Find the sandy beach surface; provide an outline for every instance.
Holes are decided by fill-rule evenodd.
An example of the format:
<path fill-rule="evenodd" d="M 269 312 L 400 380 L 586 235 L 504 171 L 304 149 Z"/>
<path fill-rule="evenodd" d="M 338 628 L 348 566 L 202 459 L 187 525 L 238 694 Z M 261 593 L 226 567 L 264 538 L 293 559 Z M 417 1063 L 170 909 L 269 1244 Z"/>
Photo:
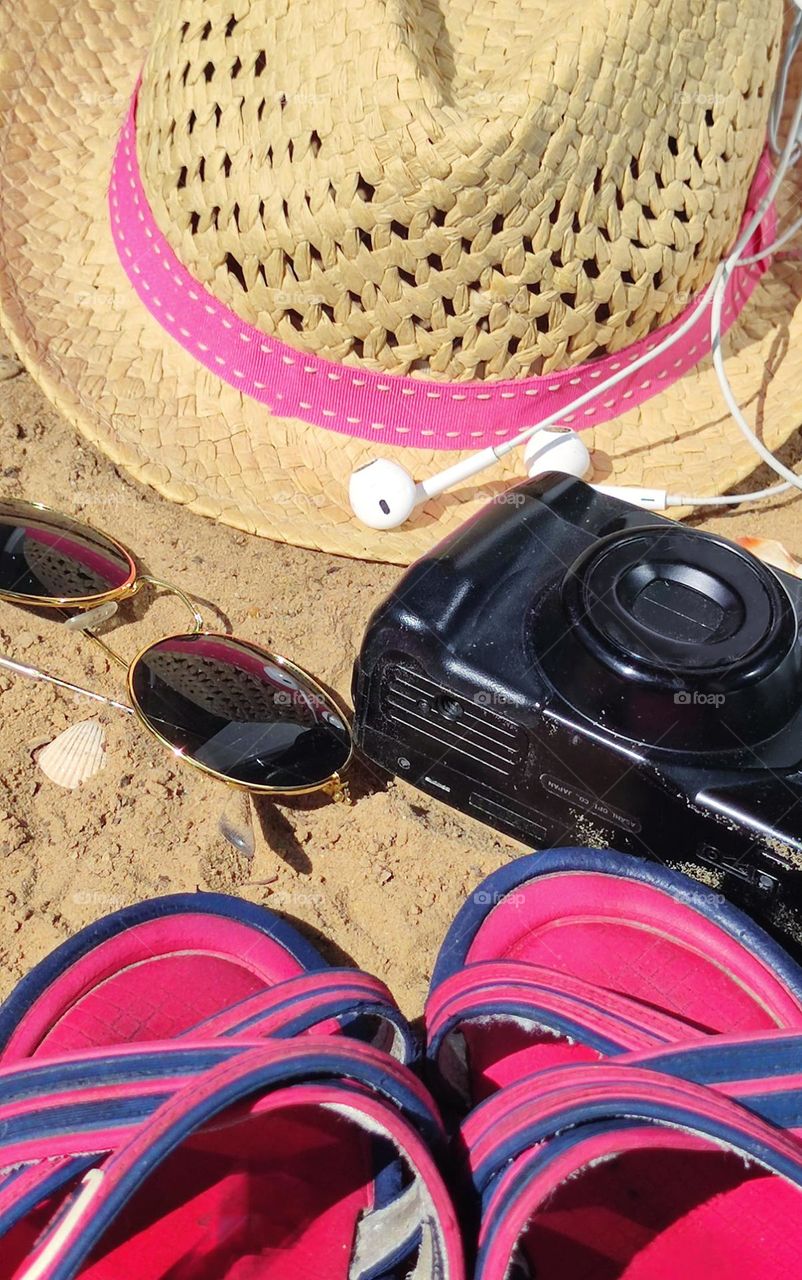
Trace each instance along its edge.
<path fill-rule="evenodd" d="M 437 949 L 459 905 L 484 875 L 523 851 L 523 847 L 362 763 L 353 769 L 351 808 L 317 796 L 257 805 L 257 851 L 252 861 L 238 855 L 218 834 L 218 821 L 227 795 L 224 787 L 183 766 L 120 712 L 0 671 L 0 996 L 60 941 L 102 914 L 149 896 L 196 889 L 224 891 L 261 903 L 292 917 L 334 962 L 359 964 L 388 982 L 407 1014 L 419 1015 Z M 40 501 L 84 517 L 125 543 L 146 571 L 175 582 L 202 599 L 208 626 L 231 630 L 303 665 L 349 700 L 351 671 L 366 620 L 397 579 L 398 567 L 352 561 L 257 539 L 191 514 L 128 479 L 64 422 L 24 372 L 0 382 L 0 494 Z M 121 672 L 90 642 L 36 613 L 0 604 L 0 652 L 114 696 L 122 692 Z M 107 760 L 102 772 L 73 792 L 57 787 L 36 766 L 36 751 L 69 725 L 94 716 L 106 729 Z M 700 522 L 728 536 L 755 534 L 780 540 L 802 557 L 802 498 L 787 498 Z M 185 628 L 186 614 L 176 600 L 164 596 L 128 606 L 108 637 L 127 658 L 158 635 Z M 802 455 L 798 435 L 781 456 L 790 463 Z M 762 468 L 742 487 L 746 490 L 772 481 Z M 11 356 L 11 347 L 0 335 L 0 356 Z"/>

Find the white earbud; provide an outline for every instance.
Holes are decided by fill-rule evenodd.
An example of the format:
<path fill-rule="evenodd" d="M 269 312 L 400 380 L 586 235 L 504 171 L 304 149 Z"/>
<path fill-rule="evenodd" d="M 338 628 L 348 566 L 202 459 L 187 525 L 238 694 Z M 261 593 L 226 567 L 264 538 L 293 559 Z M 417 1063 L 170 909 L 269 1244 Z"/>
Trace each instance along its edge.
<path fill-rule="evenodd" d="M 524 450 L 524 462 L 528 476 L 534 477 L 548 471 L 556 471 L 582 479 L 587 475 L 591 467 L 590 454 L 584 442 L 576 432 L 569 429 L 553 428 L 539 430 L 529 438 Z"/>
<path fill-rule="evenodd" d="M 367 527 L 379 530 L 396 528 L 405 523 L 417 506 L 462 482 L 497 462 L 502 454 L 500 449 L 487 448 L 418 484 L 400 463 L 387 459 L 377 459 L 365 465 L 352 474 L 349 485 L 349 498 L 353 514 Z M 527 442 L 525 458 L 529 475 L 534 476 L 552 470 L 583 478 L 590 468 L 590 456 L 584 443 L 574 431 L 566 429 L 536 430 Z"/>
<path fill-rule="evenodd" d="M 499 455 L 493 448 L 484 450 L 417 484 L 400 463 L 387 459 L 377 459 L 353 473 L 349 485 L 350 504 L 355 515 L 365 526 L 381 531 L 402 526 L 418 506 L 498 461 Z M 530 477 L 554 471 L 584 479 L 590 470 L 590 454 L 580 436 L 571 429 L 558 428 L 536 430 L 526 445 L 525 459 Z M 691 501 L 681 496 L 666 495 L 665 490 L 597 485 L 598 491 L 651 510 L 663 510 L 672 505 L 685 505 Z"/>
<path fill-rule="evenodd" d="M 360 468 L 351 475 L 349 486 L 349 501 L 354 514 L 366 527 L 378 530 L 397 528 L 407 520 L 415 508 L 427 495 L 418 495 L 418 486 L 401 464 L 388 459 L 377 459 Z"/>

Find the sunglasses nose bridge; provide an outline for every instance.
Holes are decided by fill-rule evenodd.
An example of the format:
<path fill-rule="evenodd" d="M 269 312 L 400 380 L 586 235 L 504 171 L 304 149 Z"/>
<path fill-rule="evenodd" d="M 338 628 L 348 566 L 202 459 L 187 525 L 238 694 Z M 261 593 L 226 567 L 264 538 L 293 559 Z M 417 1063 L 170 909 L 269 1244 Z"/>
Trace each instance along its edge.
<path fill-rule="evenodd" d="M 123 598 L 129 599 L 138 594 L 145 583 L 156 590 L 162 590 L 179 598 L 191 614 L 193 622 L 189 634 L 198 634 L 203 628 L 203 618 L 190 596 L 182 590 L 170 583 L 146 574 L 140 574 L 126 590 Z M 99 615 L 106 606 L 101 605 L 97 608 L 88 610 L 83 616 L 83 623 L 73 618 L 73 629 L 80 629 L 112 659 L 125 670 L 129 669 L 130 663 L 114 650 L 107 642 L 92 629 L 105 619 Z M 117 609 L 116 601 L 111 610 L 112 615 Z M 87 614 L 96 616 L 87 621 Z"/>
<path fill-rule="evenodd" d="M 143 584 L 147 584 L 156 590 L 160 590 L 177 597 L 185 606 L 191 614 L 193 622 L 190 634 L 196 634 L 202 631 L 204 626 L 204 620 L 192 597 L 180 588 L 166 581 L 147 574 L 140 574 L 137 580 L 137 590 Z"/>

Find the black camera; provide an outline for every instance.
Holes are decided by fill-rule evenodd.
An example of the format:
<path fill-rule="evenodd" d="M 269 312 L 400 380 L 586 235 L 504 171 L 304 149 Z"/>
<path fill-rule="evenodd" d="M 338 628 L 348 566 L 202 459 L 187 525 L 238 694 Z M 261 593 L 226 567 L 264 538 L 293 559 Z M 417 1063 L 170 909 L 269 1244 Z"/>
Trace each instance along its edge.
<path fill-rule="evenodd" d="M 432 795 L 534 847 L 576 844 L 617 848 L 679 867 L 719 889 L 774 932 L 802 944 L 802 641 L 802 581 L 767 566 L 725 539 L 677 524 L 605 495 L 576 479 L 550 474 L 512 488 L 413 566 L 370 619 L 354 674 L 355 739 L 368 758 Z"/>

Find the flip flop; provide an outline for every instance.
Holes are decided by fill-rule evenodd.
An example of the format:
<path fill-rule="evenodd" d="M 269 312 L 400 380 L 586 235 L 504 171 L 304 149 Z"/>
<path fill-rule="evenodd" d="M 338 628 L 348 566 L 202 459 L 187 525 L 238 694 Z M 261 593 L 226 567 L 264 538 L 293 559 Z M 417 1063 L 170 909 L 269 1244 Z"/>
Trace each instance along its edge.
<path fill-rule="evenodd" d="M 26 976 L 0 1008 L 0 1063 L 112 1044 L 167 1040 L 206 1027 L 204 1035 L 296 1035 L 312 1030 L 345 1033 L 371 1041 L 409 1062 L 417 1055 L 412 1033 L 385 985 L 356 971 L 333 969 L 293 926 L 267 909 L 236 898 L 215 894 L 180 894 L 146 901 L 103 917 L 62 944 Z"/>
<path fill-rule="evenodd" d="M 582 1276 L 582 1280 L 667 1280 L 671 1277 L 749 1276 L 751 1280 L 771 1280 L 796 1270 L 802 1238 L 802 1143 L 719 1093 L 633 1066 L 626 1068 L 616 1063 L 564 1067 L 541 1073 L 535 1097 L 524 1098 L 487 1139 L 480 1157 L 475 1146 L 468 1147 L 482 1207 L 475 1280 L 536 1276 L 540 1280 Z M 497 1110 L 501 1092 L 482 1109 Z"/>
<path fill-rule="evenodd" d="M 260 1043 L 241 1040 L 196 1041 L 184 1038 L 165 1045 L 125 1046 L 72 1054 L 60 1059 L 41 1059 L 0 1069 L 0 1236 L 4 1236 L 39 1204 L 64 1191 L 89 1168 L 131 1139 L 143 1122 L 179 1090 L 208 1071 L 250 1051 Z M 372 1048 L 369 1057 L 360 1059 L 361 1068 L 381 1066 L 375 1088 L 398 1106 L 431 1147 L 438 1147 L 443 1127 L 433 1101 L 421 1082 L 405 1066 Z M 287 1072 L 295 1068 L 288 1058 Z"/>
<path fill-rule="evenodd" d="M 413 1061 L 418 1051 L 412 1032 L 384 983 L 356 970 L 331 968 L 292 926 L 268 910 L 223 895 L 174 895 L 135 905 L 99 920 L 62 945 L 24 979 L 0 1011 L 0 1066 L 62 1052 L 76 1053 L 76 1046 L 143 1042 L 158 1032 L 204 1039 L 245 1037 L 249 1040 L 338 1032 L 375 1044 L 405 1062 Z M 0 1186 L 0 1202 L 13 1217 L 17 1199 L 23 1208 L 65 1186 L 92 1163 L 81 1154 L 60 1154 Z M 147 1088 L 133 1076 L 128 1087 L 143 1089 L 142 1106 L 147 1106 Z"/>
<path fill-rule="evenodd" d="M 247 1277 L 349 1280 L 379 1280 L 404 1274 L 415 1280 L 463 1280 L 462 1248 L 453 1209 L 431 1150 L 410 1118 L 405 1097 L 422 1091 L 407 1069 L 367 1045 L 329 1038 L 273 1042 L 238 1053 L 236 1045 L 214 1046 L 235 1056 L 212 1066 L 174 1092 L 111 1156 L 89 1171 L 49 1225 L 27 1218 L 6 1241 L 0 1271 L 3 1280 L 115 1280 L 130 1274 L 148 1280 L 243 1280 Z"/>
<path fill-rule="evenodd" d="M 466 1106 L 522 1073 L 562 1061 L 576 1061 L 634 1048 L 630 1022 L 641 1035 L 671 1035 L 666 1018 L 683 1028 L 679 1038 L 723 1032 L 802 1027 L 802 970 L 764 931 L 715 893 L 674 871 L 611 851 L 568 849 L 525 856 L 491 874 L 466 902 L 448 932 L 435 967 L 427 1009 L 428 1058 L 433 1085 Z M 569 1007 L 536 1008 L 536 1019 L 527 1016 L 533 992 L 521 967 L 535 966 L 529 976 L 536 987 L 566 985 L 565 997 L 587 1002 L 604 1013 L 615 997 L 619 1025 L 614 1029 L 609 1019 L 591 1042 L 571 1035 Z M 591 988 L 611 993 L 601 998 Z"/>

